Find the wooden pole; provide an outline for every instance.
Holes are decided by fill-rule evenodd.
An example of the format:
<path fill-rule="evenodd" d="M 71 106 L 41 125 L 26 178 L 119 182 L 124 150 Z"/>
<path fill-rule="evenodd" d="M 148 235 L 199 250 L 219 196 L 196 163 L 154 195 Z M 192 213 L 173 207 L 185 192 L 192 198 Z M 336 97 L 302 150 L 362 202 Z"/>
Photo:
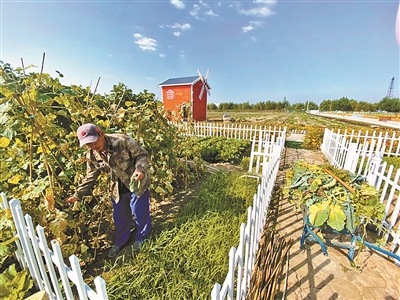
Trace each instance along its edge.
<path fill-rule="evenodd" d="M 354 194 L 355 192 L 354 188 L 351 187 L 341 179 L 333 173 L 327 169 L 325 169 L 323 170 L 334 178 L 347 189 L 352 193 Z"/>

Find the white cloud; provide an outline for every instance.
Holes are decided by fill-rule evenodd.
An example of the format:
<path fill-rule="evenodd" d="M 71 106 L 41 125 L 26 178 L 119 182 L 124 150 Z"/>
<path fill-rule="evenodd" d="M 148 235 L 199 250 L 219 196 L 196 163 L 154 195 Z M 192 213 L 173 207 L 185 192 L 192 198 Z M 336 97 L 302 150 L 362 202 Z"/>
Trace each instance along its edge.
<path fill-rule="evenodd" d="M 195 5 L 194 3 L 193 8 L 190 12 L 190 15 L 198 19 L 198 17 L 199 19 L 198 14 L 200 10 L 200 6 L 196 4 Z"/>
<path fill-rule="evenodd" d="M 183 30 L 187 30 L 191 28 L 191 25 L 188 23 L 182 24 L 176 23 L 173 25 L 167 26 L 172 28 L 175 29 L 179 29 L 185 31 Z"/>
<path fill-rule="evenodd" d="M 266 17 L 269 16 L 276 14 L 270 8 L 263 6 L 265 7 L 258 7 L 251 9 L 246 10 L 244 9 L 239 10 L 239 13 L 248 16 Z"/>
<path fill-rule="evenodd" d="M 249 23 L 255 26 L 256 27 L 261 27 L 264 22 L 262 21 L 250 21 Z"/>
<path fill-rule="evenodd" d="M 165 25 L 165 27 L 172 28 L 172 29 L 176 29 L 181 30 L 179 31 L 175 31 L 174 30 L 173 35 L 177 36 L 177 37 L 181 35 L 181 31 L 187 31 L 185 30 L 189 30 L 191 27 L 192 26 L 188 23 L 182 24 L 176 23 L 173 25 Z"/>
<path fill-rule="evenodd" d="M 275 0 L 255 0 L 252 2 L 257 3 L 263 3 L 271 5 L 276 4 L 277 1 Z"/>
<path fill-rule="evenodd" d="M 182 1 L 178 0 L 170 0 L 170 3 L 174 5 L 175 6 L 177 6 L 175 7 L 179 9 L 183 9 L 185 8 L 185 4 Z"/>
<path fill-rule="evenodd" d="M 167 55 L 164 54 L 159 54 L 160 57 L 163 58 Z"/>
<path fill-rule="evenodd" d="M 272 7 L 276 4 L 277 0 L 254 0 L 253 2 L 255 6 L 256 7 L 245 9 L 243 8 L 238 11 L 239 13 L 247 16 L 266 17 L 270 16 L 275 14 L 275 13 L 272 9 Z M 240 2 L 236 2 L 233 4 L 237 6 L 238 7 L 242 5 L 240 5 L 241 3 Z"/>
<path fill-rule="evenodd" d="M 262 26 L 263 22 L 259 21 L 250 21 L 248 26 L 246 26 L 242 27 L 243 32 L 249 32 L 256 29 L 257 28 Z"/>
<path fill-rule="evenodd" d="M 249 26 L 242 27 L 243 32 L 247 32 L 251 31 L 255 29 L 252 25 L 247 25 Z"/>
<path fill-rule="evenodd" d="M 200 13 L 204 8 L 205 11 L 201 14 L 204 15 L 214 17 L 218 17 L 219 15 L 212 10 L 209 4 L 206 3 L 201 0 L 199 1 L 200 5 L 196 4 L 193 4 L 193 8 L 190 12 L 190 15 L 195 18 L 199 20 L 201 19 L 199 15 Z M 221 6 L 221 3 L 218 3 L 217 6 Z"/>
<path fill-rule="evenodd" d="M 214 17 L 218 17 L 219 15 L 214 13 L 210 8 L 206 13 L 205 11 L 205 15 L 211 16 Z"/>
<path fill-rule="evenodd" d="M 140 48 L 144 51 L 150 50 L 151 51 L 155 51 L 157 46 L 157 42 L 156 40 L 151 38 L 145 37 L 138 33 L 136 33 L 133 35 L 136 39 L 135 43 L 139 45 Z"/>

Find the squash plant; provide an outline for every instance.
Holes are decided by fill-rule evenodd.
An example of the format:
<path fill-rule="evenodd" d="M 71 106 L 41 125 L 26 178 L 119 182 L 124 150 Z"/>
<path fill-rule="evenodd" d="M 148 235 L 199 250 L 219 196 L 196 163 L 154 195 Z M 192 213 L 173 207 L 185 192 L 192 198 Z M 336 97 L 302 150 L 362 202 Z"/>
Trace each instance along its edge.
<path fill-rule="evenodd" d="M 284 188 L 284 192 L 290 201 L 303 210 L 309 218 L 309 222 L 313 225 L 322 228 L 330 228 L 340 232 L 344 230 L 355 234 L 360 227 L 362 234 L 366 233 L 366 224 L 374 224 L 378 226 L 384 215 L 384 205 L 380 203 L 378 191 L 373 187 L 366 183 L 363 177 L 352 174 L 347 171 L 337 169 L 329 165 L 313 165 L 301 160 L 300 159 L 286 175 L 286 184 Z"/>
<path fill-rule="evenodd" d="M 44 227 L 49 240 L 56 238 L 60 243 L 64 256 L 79 254 L 88 262 L 95 259 L 97 249 L 108 246 L 108 239 L 103 237 L 110 234 L 112 219 L 112 210 L 107 189 L 107 177 L 100 177 L 93 192 L 93 197 L 86 197 L 72 208 L 65 206 L 62 199 L 74 192 L 76 186 L 85 174 L 85 149 L 79 148 L 75 130 L 83 123 L 94 123 L 107 133 L 124 133 L 132 136 L 149 151 L 152 176 L 152 196 L 157 200 L 170 196 L 175 189 L 189 184 L 201 176 L 204 166 L 199 152 L 192 146 L 193 141 L 179 133 L 179 129 L 169 124 L 159 103 L 154 99 L 155 95 L 145 90 L 137 95 L 121 91 L 128 88 L 121 84 L 114 86 L 114 91 L 109 95 L 99 95 L 91 92 L 89 87 L 84 88 L 75 85 L 67 86 L 62 85 L 58 78 L 53 78 L 45 73 L 27 73 L 30 67 L 13 69 L 10 65 L 0 61 L 0 189 L 6 193 L 8 199 L 16 198 L 20 200 L 24 211 L 32 216 L 34 224 L 39 224 Z"/>
<path fill-rule="evenodd" d="M 33 286 L 33 281 L 29 275 L 28 270 L 17 271 L 14 265 L 10 265 L 0 276 L 0 299 L 24 299 L 31 295 L 31 290 Z"/>

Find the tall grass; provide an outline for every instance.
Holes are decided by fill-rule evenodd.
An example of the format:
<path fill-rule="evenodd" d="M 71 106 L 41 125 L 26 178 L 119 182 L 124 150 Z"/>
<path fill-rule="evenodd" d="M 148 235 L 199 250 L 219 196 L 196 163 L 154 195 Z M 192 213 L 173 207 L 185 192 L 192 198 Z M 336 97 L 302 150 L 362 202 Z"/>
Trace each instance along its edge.
<path fill-rule="evenodd" d="M 191 202 L 186 204 L 177 215 L 173 224 L 165 229 L 157 236 L 145 243 L 143 249 L 129 261 L 125 262 L 121 265 L 108 266 L 108 271 L 101 276 L 106 280 L 110 299 L 171 299 L 175 300 L 184 299 L 208 299 L 215 282 L 223 282 L 228 270 L 228 254 L 231 247 L 237 245 L 239 241 L 239 228 L 241 223 L 246 221 L 247 206 L 251 202 L 256 191 L 257 183 L 253 178 L 240 178 L 240 173 L 234 172 L 230 173 L 216 172 L 206 181 Z"/>

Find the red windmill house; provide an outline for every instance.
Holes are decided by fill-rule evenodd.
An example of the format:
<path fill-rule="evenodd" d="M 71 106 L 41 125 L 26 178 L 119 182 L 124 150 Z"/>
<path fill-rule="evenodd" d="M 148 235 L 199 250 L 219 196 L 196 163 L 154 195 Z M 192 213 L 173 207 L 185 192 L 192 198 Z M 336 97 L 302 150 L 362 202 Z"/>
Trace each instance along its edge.
<path fill-rule="evenodd" d="M 190 107 L 192 119 L 196 121 L 202 121 L 206 120 L 207 106 L 207 96 L 209 96 L 211 88 L 207 81 L 209 69 L 204 77 L 203 77 L 199 70 L 197 71 L 198 75 L 194 76 L 175 78 L 169 78 L 157 85 L 162 88 L 162 99 L 164 108 L 168 113 L 176 112 L 182 119 L 186 119 L 188 115 L 185 107 Z"/>

